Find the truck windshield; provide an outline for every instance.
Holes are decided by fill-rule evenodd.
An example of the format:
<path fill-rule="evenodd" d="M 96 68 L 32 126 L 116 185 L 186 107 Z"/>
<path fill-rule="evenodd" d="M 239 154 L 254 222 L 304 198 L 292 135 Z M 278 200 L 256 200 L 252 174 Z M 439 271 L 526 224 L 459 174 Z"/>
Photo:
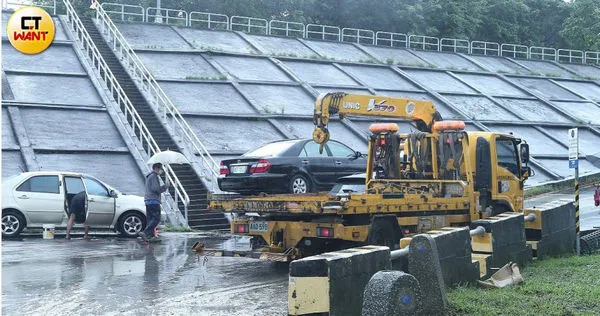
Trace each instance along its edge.
<path fill-rule="evenodd" d="M 519 168 L 517 152 L 516 146 L 512 139 L 502 138 L 498 138 L 496 141 L 498 165 L 506 169 L 518 177 L 519 175 Z"/>

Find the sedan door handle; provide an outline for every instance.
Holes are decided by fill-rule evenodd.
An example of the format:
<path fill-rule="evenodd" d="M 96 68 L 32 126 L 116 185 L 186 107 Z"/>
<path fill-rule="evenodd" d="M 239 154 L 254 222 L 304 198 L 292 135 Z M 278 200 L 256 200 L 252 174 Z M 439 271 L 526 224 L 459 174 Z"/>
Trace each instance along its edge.
<path fill-rule="evenodd" d="M 21 199 L 28 199 L 30 198 L 26 195 L 22 195 L 17 198 Z"/>
<path fill-rule="evenodd" d="M 343 163 L 340 161 L 335 161 L 336 166 L 337 165 L 341 165 Z"/>
<path fill-rule="evenodd" d="M 309 164 L 309 161 L 307 160 L 303 160 L 301 161 L 303 165 L 304 163 L 305 165 Z"/>
<path fill-rule="evenodd" d="M 94 198 L 89 198 L 88 201 L 91 202 L 95 202 Z"/>

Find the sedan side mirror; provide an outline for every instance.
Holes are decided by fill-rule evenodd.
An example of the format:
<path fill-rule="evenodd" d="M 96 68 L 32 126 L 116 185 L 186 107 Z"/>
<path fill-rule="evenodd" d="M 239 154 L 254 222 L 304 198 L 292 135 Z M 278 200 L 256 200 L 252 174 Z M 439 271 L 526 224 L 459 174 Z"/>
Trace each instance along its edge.
<path fill-rule="evenodd" d="M 109 194 L 110 196 L 111 197 L 116 198 L 118 195 L 115 190 L 110 190 Z"/>

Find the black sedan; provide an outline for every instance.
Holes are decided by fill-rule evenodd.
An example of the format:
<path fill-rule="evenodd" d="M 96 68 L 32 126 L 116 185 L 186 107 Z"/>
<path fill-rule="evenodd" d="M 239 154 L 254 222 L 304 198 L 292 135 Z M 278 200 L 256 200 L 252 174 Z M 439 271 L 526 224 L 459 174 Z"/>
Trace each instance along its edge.
<path fill-rule="evenodd" d="M 220 176 L 218 180 L 219 187 L 222 191 L 235 192 L 244 194 L 267 193 L 293 193 L 298 194 L 326 190 L 330 190 L 338 178 L 358 173 L 364 173 L 366 168 L 366 159 L 358 152 L 339 142 L 331 140 L 326 144 L 323 153 L 319 153 L 319 145 L 311 139 L 298 139 L 272 142 L 265 145 L 234 159 L 223 160 L 220 165 Z"/>

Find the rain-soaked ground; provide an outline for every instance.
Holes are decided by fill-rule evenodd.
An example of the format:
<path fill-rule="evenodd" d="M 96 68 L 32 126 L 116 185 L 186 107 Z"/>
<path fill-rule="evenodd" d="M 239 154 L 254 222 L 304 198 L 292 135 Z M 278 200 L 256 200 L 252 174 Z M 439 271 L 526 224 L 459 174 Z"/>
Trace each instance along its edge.
<path fill-rule="evenodd" d="M 247 315 L 285 315 L 287 310 L 287 267 L 252 259 L 224 257 L 198 257 L 191 250 L 192 245 L 199 240 L 206 242 L 208 248 L 244 249 L 249 246 L 246 240 L 227 237 L 214 237 L 193 233 L 163 233 L 161 243 L 147 245 L 136 240 L 120 238 L 112 236 L 96 237 L 89 241 L 79 238 L 67 242 L 62 235 L 53 240 L 42 240 L 39 234 L 19 240 L 2 240 L 2 315 L 57 315 L 61 314 L 84 315 Z M 600 209 L 593 206 L 593 188 L 586 188 L 581 191 L 581 221 L 582 231 L 600 225 Z M 526 207 L 530 207 L 561 198 L 573 199 L 572 193 L 553 193 L 527 200 Z"/>
<path fill-rule="evenodd" d="M 580 190 L 580 213 L 581 229 L 582 231 L 600 228 L 600 207 L 595 207 L 593 199 L 594 189 L 593 187 L 588 187 Z M 563 199 L 574 200 L 574 195 L 572 190 L 566 190 L 561 192 L 545 194 L 529 199 L 525 200 L 525 207 L 529 208 L 559 199 Z"/>
<path fill-rule="evenodd" d="M 206 242 L 208 247 L 225 247 L 230 248 L 232 241 L 197 234 L 163 233 L 161 243 L 147 245 L 136 240 L 113 237 L 96 237 L 89 241 L 78 239 L 67 241 L 60 237 L 53 240 L 42 240 L 40 236 L 26 238 L 22 240 L 2 240 L 2 315 L 8 315 L 176 315 L 281 315 L 287 312 L 287 268 L 268 262 L 243 258 L 219 257 L 199 258 L 190 250 L 193 244 L 200 239 Z"/>

